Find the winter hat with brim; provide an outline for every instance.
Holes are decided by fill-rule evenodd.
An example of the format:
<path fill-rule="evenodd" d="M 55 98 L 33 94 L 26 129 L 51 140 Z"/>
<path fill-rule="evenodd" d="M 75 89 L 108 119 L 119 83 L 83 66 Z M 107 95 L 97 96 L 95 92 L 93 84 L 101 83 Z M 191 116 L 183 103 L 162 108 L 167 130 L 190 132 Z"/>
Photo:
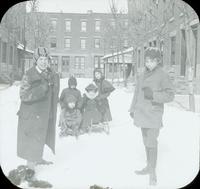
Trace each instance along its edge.
<path fill-rule="evenodd" d="M 85 89 L 87 92 L 91 91 L 95 91 L 95 93 L 98 89 L 98 87 L 92 83 L 88 85 Z"/>
<path fill-rule="evenodd" d="M 148 57 L 152 59 L 157 59 L 159 63 L 161 59 L 161 54 L 160 50 L 156 47 L 149 47 L 145 50 L 144 55 L 145 58 Z"/>
<path fill-rule="evenodd" d="M 75 77 L 73 76 L 71 76 L 68 80 L 68 85 L 70 88 L 73 84 L 73 86 L 77 86 L 77 81 Z"/>
<path fill-rule="evenodd" d="M 36 49 L 35 50 L 33 57 L 34 62 L 36 63 L 39 58 L 39 57 L 43 56 L 44 57 L 48 57 L 49 58 L 50 57 L 48 52 L 47 48 L 43 47 L 39 47 Z"/>

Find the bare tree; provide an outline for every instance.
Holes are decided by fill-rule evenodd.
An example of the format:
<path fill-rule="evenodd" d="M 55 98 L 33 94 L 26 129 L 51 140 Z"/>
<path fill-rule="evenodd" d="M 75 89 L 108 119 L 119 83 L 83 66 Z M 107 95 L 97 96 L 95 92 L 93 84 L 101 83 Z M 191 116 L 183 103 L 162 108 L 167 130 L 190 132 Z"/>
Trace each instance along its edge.
<path fill-rule="evenodd" d="M 39 4 L 38 0 L 32 0 L 30 1 L 29 2 L 29 7 L 30 11 L 27 15 L 27 24 L 26 28 L 28 44 L 29 47 L 34 49 L 39 46 L 44 46 L 46 45 L 49 34 L 51 27 L 50 21 L 47 14 L 39 12 L 38 13 Z"/>

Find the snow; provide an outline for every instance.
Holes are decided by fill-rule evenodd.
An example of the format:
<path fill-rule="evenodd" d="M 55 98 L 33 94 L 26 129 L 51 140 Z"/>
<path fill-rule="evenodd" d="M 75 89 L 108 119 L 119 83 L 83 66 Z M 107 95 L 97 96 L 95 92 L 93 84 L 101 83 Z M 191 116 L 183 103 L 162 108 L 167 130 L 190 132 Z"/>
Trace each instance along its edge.
<path fill-rule="evenodd" d="M 132 90 L 126 89 L 118 86 L 109 98 L 113 120 L 110 124 L 110 134 L 103 133 L 87 134 L 80 136 L 77 140 L 75 137 L 59 138 L 58 135 L 59 129 L 57 126 L 56 151 L 55 157 L 46 146 L 43 154 L 45 159 L 53 161 L 54 165 L 44 166 L 37 166 L 36 170 L 37 178 L 49 181 L 53 186 L 54 189 L 89 189 L 89 186 L 96 184 L 106 188 L 108 186 L 114 189 L 148 188 L 148 176 L 138 176 L 134 174 L 134 170 L 144 168 L 146 159 L 140 129 L 133 125 L 133 121 L 130 117 L 128 111 L 132 98 L 133 94 Z M 190 112 L 170 104 L 166 104 L 164 116 L 163 120 L 164 126 L 161 130 L 159 138 L 158 161 L 157 171 L 158 181 L 158 185 L 154 188 L 180 188 L 190 183 L 196 176 L 199 170 L 199 132 L 200 118 L 199 114 Z M 0 91 L 0 156 L 1 166 L 6 176 L 11 169 L 21 164 L 27 163 L 16 156 L 17 124 L 17 112 L 20 104 L 19 95 L 19 86 L 13 86 Z M 91 82 L 91 79 L 78 79 L 78 88 L 83 92 L 85 87 Z M 61 91 L 67 84 L 67 79 L 61 79 Z M 26 183 L 23 183 L 20 187 L 27 188 Z M 58 109 L 58 114 L 60 113 L 60 109 Z"/>

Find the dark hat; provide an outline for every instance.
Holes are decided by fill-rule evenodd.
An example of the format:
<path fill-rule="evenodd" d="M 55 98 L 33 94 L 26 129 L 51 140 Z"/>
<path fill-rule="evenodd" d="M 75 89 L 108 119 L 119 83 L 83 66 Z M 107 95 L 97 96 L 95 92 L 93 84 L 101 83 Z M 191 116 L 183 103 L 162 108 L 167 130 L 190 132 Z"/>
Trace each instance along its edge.
<path fill-rule="evenodd" d="M 92 83 L 88 85 L 85 89 L 87 92 L 91 91 L 95 91 L 95 93 L 98 89 L 98 87 Z"/>
<path fill-rule="evenodd" d="M 34 62 L 38 62 L 37 61 L 40 56 L 49 57 L 49 53 L 47 49 L 48 48 L 43 47 L 39 47 L 36 49 L 35 50 L 33 57 Z"/>
<path fill-rule="evenodd" d="M 144 55 L 145 59 L 146 57 L 150 57 L 151 59 L 155 59 L 155 58 L 159 60 L 161 59 L 161 54 L 160 50 L 156 47 L 149 47 L 145 50 Z"/>
<path fill-rule="evenodd" d="M 73 76 L 71 76 L 68 80 L 68 86 L 71 87 L 72 85 L 77 86 L 77 81 L 75 77 Z"/>

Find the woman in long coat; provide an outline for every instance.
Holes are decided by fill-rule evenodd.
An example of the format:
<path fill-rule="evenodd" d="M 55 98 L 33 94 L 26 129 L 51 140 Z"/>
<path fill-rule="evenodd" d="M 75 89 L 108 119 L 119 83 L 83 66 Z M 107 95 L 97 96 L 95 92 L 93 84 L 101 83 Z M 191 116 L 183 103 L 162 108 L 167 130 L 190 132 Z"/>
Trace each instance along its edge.
<path fill-rule="evenodd" d="M 18 120 L 18 126 L 17 149 L 17 155 L 23 159 L 27 160 L 27 165 L 34 170 L 34 166 L 39 162 L 44 161 L 42 158 L 44 146 L 46 143 L 55 155 L 55 130 L 57 107 L 59 88 L 59 76 L 54 71 L 50 69 L 48 65 L 49 56 L 45 47 L 39 47 L 35 52 L 34 57 L 35 65 L 27 71 L 22 80 L 20 90 L 20 95 L 21 103 L 20 108 L 18 112 L 19 119 Z"/>
<path fill-rule="evenodd" d="M 103 75 L 102 71 L 100 69 L 96 68 L 94 71 L 94 81 L 98 88 L 98 95 L 95 99 L 97 102 L 99 107 L 102 114 L 102 118 L 103 118 L 102 122 L 108 122 L 112 120 L 112 118 L 109 105 L 108 98 L 109 96 L 115 89 L 110 82 L 107 81 Z"/>

